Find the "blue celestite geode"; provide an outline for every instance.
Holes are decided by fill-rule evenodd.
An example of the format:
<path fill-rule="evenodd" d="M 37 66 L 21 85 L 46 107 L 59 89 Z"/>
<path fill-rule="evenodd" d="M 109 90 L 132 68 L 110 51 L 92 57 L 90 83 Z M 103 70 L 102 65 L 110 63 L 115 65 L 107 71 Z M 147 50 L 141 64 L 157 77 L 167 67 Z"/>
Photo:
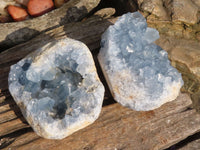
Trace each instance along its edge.
<path fill-rule="evenodd" d="M 135 110 L 139 110 L 144 111 L 151 110 L 159 107 L 163 104 L 170 101 L 174 100 L 178 95 L 181 87 L 183 83 L 181 75 L 175 68 L 171 66 L 168 57 L 167 52 L 163 50 L 153 42 L 159 38 L 159 34 L 157 30 L 148 27 L 145 18 L 138 12 L 133 13 L 128 13 L 119 18 L 117 22 L 113 25 L 108 28 L 102 36 L 101 44 L 101 48 L 98 57 L 100 64 L 107 81 L 112 94 L 115 100 L 123 105 L 131 108 Z"/>
<path fill-rule="evenodd" d="M 101 111 L 104 93 L 104 88 L 98 77 L 92 56 L 86 45 L 78 41 L 70 39 L 62 39 L 62 40 L 50 42 L 29 55 L 11 67 L 9 75 L 9 91 L 18 105 L 21 109 L 24 116 L 37 134 L 45 138 L 54 139 L 61 139 L 86 126 L 94 122 L 98 117 Z"/>

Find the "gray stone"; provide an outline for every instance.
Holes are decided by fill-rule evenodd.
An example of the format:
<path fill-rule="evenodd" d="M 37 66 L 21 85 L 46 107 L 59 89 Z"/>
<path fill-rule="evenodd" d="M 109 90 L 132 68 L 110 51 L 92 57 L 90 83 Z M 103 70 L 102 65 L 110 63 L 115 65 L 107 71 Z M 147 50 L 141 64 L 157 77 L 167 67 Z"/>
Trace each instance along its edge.
<path fill-rule="evenodd" d="M 45 45 L 18 62 L 18 63 L 12 66 L 9 75 L 9 89 L 11 94 L 21 110 L 25 118 L 37 134 L 45 138 L 52 139 L 61 139 L 80 129 L 85 127 L 94 122 L 98 117 L 100 113 L 102 105 L 104 93 L 104 88 L 98 77 L 92 56 L 86 45 L 78 41 L 70 39 L 64 39 L 57 41 L 53 41 Z"/>
<path fill-rule="evenodd" d="M 134 13 L 128 13 L 119 18 L 119 20 L 113 25 L 108 28 L 102 36 L 101 47 L 98 57 L 100 64 L 107 81 L 112 94 L 115 100 L 123 105 L 131 108 L 135 110 L 145 111 L 154 109 L 159 107 L 163 104 L 170 101 L 174 100 L 178 95 L 181 87 L 183 83 L 181 75 L 175 68 L 171 66 L 169 61 L 167 52 L 163 50 L 152 42 L 159 38 L 159 34 L 158 31 L 152 28 L 148 28 L 145 18 L 138 12 Z"/>

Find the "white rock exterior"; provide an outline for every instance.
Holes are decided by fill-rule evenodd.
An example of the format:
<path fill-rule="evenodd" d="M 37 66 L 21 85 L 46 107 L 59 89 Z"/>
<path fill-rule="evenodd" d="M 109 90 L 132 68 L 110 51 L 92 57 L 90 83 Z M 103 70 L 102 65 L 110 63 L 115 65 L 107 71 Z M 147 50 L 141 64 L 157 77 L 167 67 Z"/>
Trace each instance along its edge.
<path fill-rule="evenodd" d="M 108 28 L 102 36 L 101 44 L 101 48 L 98 57 L 99 61 L 105 77 L 108 83 L 111 92 L 115 100 L 121 104 L 135 110 L 141 111 L 145 111 L 152 110 L 159 107 L 163 104 L 170 101 L 174 100 L 178 96 L 180 89 L 183 84 L 182 78 L 180 73 L 174 68 L 170 64 L 168 57 L 167 52 L 163 50 L 158 46 L 152 43 L 159 38 L 159 34 L 157 30 L 148 27 L 145 18 L 138 12 L 134 13 L 128 13 L 119 18 L 117 22 L 113 25 Z"/>
<path fill-rule="evenodd" d="M 76 131 L 85 127 L 94 122 L 98 117 L 101 111 L 104 94 L 104 88 L 98 77 L 92 56 L 86 45 L 78 41 L 71 39 L 64 39 L 57 41 L 53 41 L 37 50 L 11 67 L 9 75 L 9 90 L 15 101 L 21 109 L 22 113 L 37 134 L 45 138 L 52 139 L 61 139 L 71 134 Z"/>

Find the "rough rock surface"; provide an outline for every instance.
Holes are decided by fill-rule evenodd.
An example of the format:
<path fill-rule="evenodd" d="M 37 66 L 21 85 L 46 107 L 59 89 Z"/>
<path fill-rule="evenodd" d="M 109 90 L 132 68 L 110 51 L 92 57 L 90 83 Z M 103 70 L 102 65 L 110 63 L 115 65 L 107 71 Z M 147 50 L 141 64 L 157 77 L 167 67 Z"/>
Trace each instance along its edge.
<path fill-rule="evenodd" d="M 112 94 L 113 94 L 115 100 L 124 105 L 136 110 L 143 110 L 145 111 L 154 109 L 159 107 L 163 104 L 170 101 L 174 100 L 178 95 L 181 87 L 183 83 L 180 73 L 174 68 L 170 64 L 168 57 L 167 52 L 163 50 L 152 42 L 159 38 L 159 34 L 158 31 L 152 28 L 148 28 L 145 18 L 138 12 L 134 13 L 129 13 L 122 16 L 114 25 L 109 27 L 105 33 L 103 34 L 101 43 L 102 47 L 98 56 L 99 61 L 107 81 Z"/>
<path fill-rule="evenodd" d="M 156 16 L 159 20 L 168 20 L 170 19 L 170 15 L 167 10 L 164 6 L 165 6 L 162 0 L 145 0 L 141 2 L 140 0 L 138 2 L 141 10 L 149 13 Z"/>
<path fill-rule="evenodd" d="M 104 93 L 104 88 L 98 77 L 91 53 L 87 47 L 81 42 L 70 39 L 64 39 L 57 41 L 53 41 L 40 48 L 23 59 L 16 64 L 12 66 L 9 75 L 9 89 L 11 94 L 21 110 L 25 118 L 37 134 L 45 138 L 54 139 L 61 139 L 86 126 L 94 122 L 98 117 L 101 110 Z"/>
<path fill-rule="evenodd" d="M 138 5 L 141 11 L 146 12 L 149 19 L 157 20 L 161 20 L 166 21 L 171 20 L 174 22 L 182 22 L 186 24 L 191 25 L 195 24 L 199 21 L 198 14 L 199 1 L 191 0 L 149 0 L 138 0 Z"/>
<path fill-rule="evenodd" d="M 187 23 L 189 24 L 193 24 L 197 23 L 199 18 L 197 18 L 198 8 L 191 0 L 173 0 L 172 5 L 172 20 L 175 21 L 183 22 L 187 24 Z"/>

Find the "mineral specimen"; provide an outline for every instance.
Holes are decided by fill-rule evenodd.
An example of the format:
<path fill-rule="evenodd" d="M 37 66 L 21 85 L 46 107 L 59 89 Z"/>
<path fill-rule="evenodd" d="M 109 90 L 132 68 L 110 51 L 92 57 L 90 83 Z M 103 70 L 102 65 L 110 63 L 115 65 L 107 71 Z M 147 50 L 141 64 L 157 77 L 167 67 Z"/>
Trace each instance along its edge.
<path fill-rule="evenodd" d="M 183 83 L 180 73 L 174 68 L 170 64 L 168 57 L 167 52 L 163 50 L 152 42 L 159 38 L 159 34 L 157 30 L 148 27 L 145 18 L 138 12 L 133 13 L 128 13 L 119 18 L 119 19 L 114 25 L 110 26 L 102 36 L 100 54 L 99 52 L 98 59 L 110 89 L 113 96 L 116 101 L 123 105 L 139 111 L 146 111 L 154 109 L 159 107 L 163 104 L 170 101 L 174 100 L 178 95 L 181 87 Z"/>
<path fill-rule="evenodd" d="M 11 94 L 21 110 L 25 118 L 37 134 L 45 138 L 52 139 L 61 139 L 86 126 L 94 122 L 98 117 L 101 110 L 104 93 L 104 88 L 98 77 L 92 56 L 88 48 L 82 43 L 78 41 L 70 39 L 60 39 L 62 40 L 52 42 L 43 46 L 20 61 L 16 64 L 12 66 L 9 75 L 9 89 Z"/>

